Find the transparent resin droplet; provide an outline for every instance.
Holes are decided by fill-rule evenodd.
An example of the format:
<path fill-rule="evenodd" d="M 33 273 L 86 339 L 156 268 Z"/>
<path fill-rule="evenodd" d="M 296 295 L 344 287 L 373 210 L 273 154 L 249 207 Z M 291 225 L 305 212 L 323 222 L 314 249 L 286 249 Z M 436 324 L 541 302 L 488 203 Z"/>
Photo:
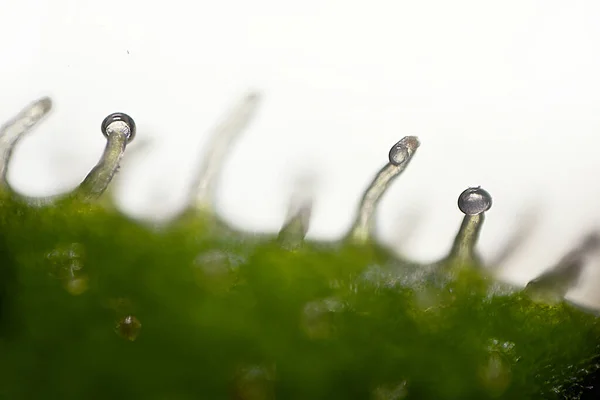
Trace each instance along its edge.
<path fill-rule="evenodd" d="M 459 209 L 465 214 L 470 215 L 477 215 L 489 210 L 492 204 L 492 199 L 489 193 L 480 187 L 472 187 L 463 191 L 459 197 L 458 202 Z"/>
<path fill-rule="evenodd" d="M 130 341 L 135 341 L 139 335 L 142 326 L 140 321 L 136 317 L 132 315 L 128 315 L 121 319 L 118 323 L 116 327 L 116 332 L 122 337 Z"/>
<path fill-rule="evenodd" d="M 407 136 L 402 139 L 398 142 L 390 149 L 389 154 L 389 162 L 394 165 L 398 166 L 402 164 L 408 160 L 420 145 L 418 138 L 414 136 Z"/>

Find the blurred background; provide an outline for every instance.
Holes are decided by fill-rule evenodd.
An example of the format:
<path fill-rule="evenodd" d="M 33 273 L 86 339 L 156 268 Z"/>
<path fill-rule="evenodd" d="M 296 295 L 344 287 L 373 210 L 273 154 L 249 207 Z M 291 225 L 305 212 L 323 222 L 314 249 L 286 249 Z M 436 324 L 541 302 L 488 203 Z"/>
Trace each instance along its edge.
<path fill-rule="evenodd" d="M 8 178 L 18 191 L 30 195 L 47 195 L 67 191 L 76 186 L 97 161 L 106 143 L 98 127 L 105 116 L 114 111 L 128 112 L 138 123 L 138 140 L 150 139 L 149 154 L 133 159 L 121 172 L 117 190 L 120 209 L 136 218 L 164 220 L 182 208 L 210 132 L 246 91 L 259 90 L 265 99 L 246 135 L 232 148 L 218 192 L 219 212 L 236 227 L 252 231 L 278 231 L 296 182 L 306 176 L 313 176 L 316 196 L 310 238 L 338 239 L 349 227 L 362 192 L 386 160 L 389 147 L 405 135 L 418 135 L 422 144 L 410 166 L 384 198 L 377 217 L 379 237 L 419 261 L 432 261 L 446 254 L 462 218 L 455 201 L 466 187 L 481 185 L 495 198 L 480 239 L 480 249 L 485 260 L 493 260 L 513 233 L 529 221 L 537 221 L 522 248 L 502 267 L 506 279 L 523 284 L 553 264 L 588 232 L 600 228 L 600 101 L 599 2 L 594 0 L 424 1 L 305 0 L 301 2 L 245 0 L 147 2 L 139 0 L 3 0 L 0 4 L 0 120 L 7 120 L 27 103 L 44 94 L 54 98 L 55 111 L 17 150 Z M 600 304 L 600 264 L 591 262 L 581 287 L 569 296 L 580 303 Z"/>

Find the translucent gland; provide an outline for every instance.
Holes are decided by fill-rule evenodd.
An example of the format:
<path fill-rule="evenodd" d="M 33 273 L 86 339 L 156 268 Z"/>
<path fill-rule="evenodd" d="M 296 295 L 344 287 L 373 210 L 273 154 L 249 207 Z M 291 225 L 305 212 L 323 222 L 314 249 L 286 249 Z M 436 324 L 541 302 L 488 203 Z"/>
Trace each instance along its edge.
<path fill-rule="evenodd" d="M 477 263 L 479 260 L 475 253 L 475 249 L 484 219 L 484 213 L 490 209 L 492 204 L 492 199 L 489 193 L 480 187 L 473 187 L 467 189 L 460 194 L 458 201 L 458 207 L 465 215 L 459 231 L 456 236 L 449 256 L 449 260 L 460 264 L 471 263 Z"/>
<path fill-rule="evenodd" d="M 490 209 L 492 204 L 492 199 L 489 193 L 480 187 L 471 187 L 462 192 L 458 200 L 458 207 L 465 215 L 478 215 Z"/>
<path fill-rule="evenodd" d="M 371 184 L 364 193 L 360 203 L 356 219 L 349 234 L 350 239 L 355 242 L 365 242 L 369 240 L 373 227 L 373 217 L 377 206 L 381 198 L 394 179 L 400 175 L 408 165 L 413 156 L 420 144 L 418 138 L 414 136 L 407 136 L 402 139 L 393 146 L 390 151 L 388 157 L 388 162 L 377 174 Z"/>
<path fill-rule="evenodd" d="M 394 165 L 398 166 L 403 164 L 409 160 L 412 156 L 412 155 L 420 145 L 417 137 L 413 136 L 407 136 L 402 139 L 398 142 L 390 149 L 389 156 L 389 162 Z"/>
<path fill-rule="evenodd" d="M 557 264 L 541 275 L 528 283 L 526 287 L 527 292 L 534 300 L 546 303 L 554 304 L 563 300 L 568 291 L 577 286 L 584 268 L 590 257 L 597 254 L 600 247 L 600 234 L 594 232 L 587 235 L 577 247 L 565 255 Z"/>
<path fill-rule="evenodd" d="M 305 177 L 296 183 L 296 189 L 291 199 L 287 214 L 286 221 L 280 230 L 278 236 L 278 240 L 282 247 L 289 250 L 294 250 L 301 246 L 308 231 L 313 207 L 314 189 L 314 177 Z"/>
<path fill-rule="evenodd" d="M 249 125 L 257 110 L 260 103 L 260 94 L 253 92 L 248 94 L 228 113 L 220 124 L 215 128 L 203 158 L 204 162 L 199 169 L 195 182 L 192 187 L 191 202 L 193 207 L 203 211 L 212 213 L 214 208 L 214 198 L 219 176 L 222 170 L 228 154 L 239 137 Z"/>
<path fill-rule="evenodd" d="M 301 206 L 291 215 L 278 234 L 278 240 L 283 248 L 291 250 L 297 249 L 302 243 L 309 229 L 310 218 L 312 211 L 312 202 L 307 200 L 307 203 Z"/>
<path fill-rule="evenodd" d="M 133 119 L 129 115 L 118 112 L 109 115 L 102 121 L 101 130 L 105 137 L 109 140 L 112 135 L 125 135 L 127 144 L 131 143 L 135 137 L 136 133 L 136 125 Z"/>
<path fill-rule="evenodd" d="M 50 111 L 52 107 L 52 100 L 46 96 L 26 106 L 22 111 L 9 121 L 0 127 L 0 178 L 4 186 L 8 186 L 7 178 L 8 167 L 15 147 L 21 139 L 37 125 Z"/>
<path fill-rule="evenodd" d="M 135 123 L 132 118 L 125 114 L 121 113 L 115 113 L 106 117 L 101 125 L 101 131 L 107 140 L 107 144 L 100 160 L 76 190 L 75 195 L 84 200 L 96 200 L 107 188 L 118 169 L 120 161 L 125 151 L 127 144 L 131 142 L 134 138 L 136 133 L 136 128 Z"/>

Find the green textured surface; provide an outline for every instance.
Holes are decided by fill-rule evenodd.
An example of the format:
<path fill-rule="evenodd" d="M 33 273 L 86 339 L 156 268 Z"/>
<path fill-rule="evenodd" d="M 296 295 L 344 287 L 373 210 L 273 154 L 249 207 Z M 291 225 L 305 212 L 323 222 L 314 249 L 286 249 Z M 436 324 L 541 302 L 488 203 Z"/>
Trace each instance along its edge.
<path fill-rule="evenodd" d="M 190 213 L 171 226 L 158 229 L 147 228 L 115 212 L 97 206 L 67 201 L 43 208 L 32 208 L 3 194 L 0 203 L 1 288 L 0 395 L 4 398 L 46 398 L 243 399 L 479 399 L 578 398 L 581 381 L 598 369 L 600 324 L 597 317 L 563 303 L 552 306 L 532 302 L 519 288 L 510 288 L 487 276 L 478 266 L 418 265 L 397 258 L 375 244 L 305 243 L 293 251 L 280 246 L 275 236 L 252 236 L 232 231 L 208 218 Z M 139 332 L 117 323 L 130 314 L 142 323 Z"/>

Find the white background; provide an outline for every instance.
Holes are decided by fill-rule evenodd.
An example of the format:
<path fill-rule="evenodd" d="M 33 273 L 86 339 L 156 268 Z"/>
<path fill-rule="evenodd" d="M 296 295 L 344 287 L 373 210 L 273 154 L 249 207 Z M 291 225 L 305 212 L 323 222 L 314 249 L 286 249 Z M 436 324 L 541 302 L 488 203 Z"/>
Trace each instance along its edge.
<path fill-rule="evenodd" d="M 259 89 L 265 97 L 257 119 L 232 151 L 218 195 L 220 212 L 235 226 L 254 231 L 276 231 L 284 220 L 287 202 L 297 180 L 308 173 L 316 176 L 316 202 L 309 237 L 337 238 L 348 229 L 361 192 L 385 161 L 390 146 L 405 135 L 418 135 L 422 144 L 409 168 L 385 197 L 377 219 L 380 237 L 391 244 L 410 233 L 402 248 L 416 260 L 435 260 L 447 252 L 462 217 L 456 206 L 457 195 L 468 186 L 481 185 L 495 198 L 481 237 L 481 254 L 490 260 L 531 210 L 537 210 L 540 221 L 523 250 L 510 260 L 505 271 L 510 280 L 523 283 L 557 261 L 583 234 L 600 226 L 600 51 L 600 1 L 474 1 L 231 0 L 207 1 L 59 0 L 0 0 L 0 120 L 8 119 L 29 101 L 46 94 L 56 101 L 53 115 L 19 146 L 8 177 L 17 190 L 34 196 L 63 192 L 76 186 L 98 159 L 105 144 L 98 125 L 109 112 L 127 111 L 138 123 L 138 138 L 152 139 L 152 153 L 131 163 L 120 175 L 119 192 L 121 209 L 139 218 L 164 218 L 181 209 L 208 134 L 232 104 L 249 89 Z M 586 286 L 593 292 L 600 282 L 593 265 Z M 579 292 L 571 293 L 579 301 L 593 301 Z"/>

